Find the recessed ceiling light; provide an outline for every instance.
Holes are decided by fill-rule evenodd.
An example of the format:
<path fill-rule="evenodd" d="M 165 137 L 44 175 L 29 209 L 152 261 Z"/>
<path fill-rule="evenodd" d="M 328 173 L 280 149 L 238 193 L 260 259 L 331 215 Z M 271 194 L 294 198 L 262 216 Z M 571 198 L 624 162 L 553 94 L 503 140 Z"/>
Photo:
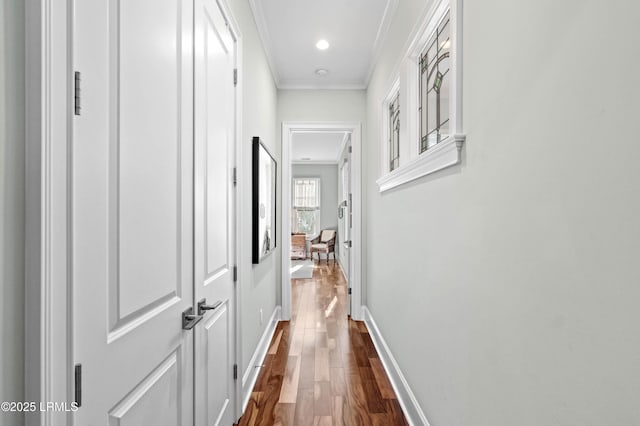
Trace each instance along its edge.
<path fill-rule="evenodd" d="M 321 50 L 325 50 L 329 48 L 330 45 L 327 40 L 321 39 L 316 44 L 317 49 Z"/>
<path fill-rule="evenodd" d="M 319 76 L 322 77 L 326 76 L 329 72 L 328 70 L 323 68 L 318 68 L 320 69 L 316 69 L 315 73 Z"/>

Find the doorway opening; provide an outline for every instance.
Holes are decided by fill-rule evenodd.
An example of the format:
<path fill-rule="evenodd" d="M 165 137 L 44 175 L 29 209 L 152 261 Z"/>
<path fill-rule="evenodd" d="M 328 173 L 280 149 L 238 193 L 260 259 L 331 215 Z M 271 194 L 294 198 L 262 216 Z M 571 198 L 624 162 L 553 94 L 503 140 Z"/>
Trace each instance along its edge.
<path fill-rule="evenodd" d="M 340 270 L 347 284 L 347 313 L 355 320 L 361 319 L 361 228 L 361 206 L 360 183 L 361 157 L 361 134 L 360 123 L 283 123 L 282 144 L 282 284 L 282 320 L 289 320 L 291 316 L 292 278 L 310 278 L 309 273 L 313 271 L 314 265 L 331 265 Z"/>

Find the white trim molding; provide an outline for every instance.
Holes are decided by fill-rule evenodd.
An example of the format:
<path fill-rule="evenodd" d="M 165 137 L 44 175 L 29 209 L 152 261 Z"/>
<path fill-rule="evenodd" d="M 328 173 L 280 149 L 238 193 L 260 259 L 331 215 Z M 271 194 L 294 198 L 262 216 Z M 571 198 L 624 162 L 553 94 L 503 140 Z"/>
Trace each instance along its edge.
<path fill-rule="evenodd" d="M 379 330 L 370 312 L 366 306 L 363 307 L 364 320 L 379 357 L 390 381 L 409 424 L 412 425 L 419 425 L 430 426 L 426 417 L 416 398 L 385 340 Z"/>
<path fill-rule="evenodd" d="M 25 307 L 25 401 L 47 401 L 72 402 L 72 305 L 73 295 L 69 273 L 70 231 L 68 216 L 70 195 L 69 172 L 71 137 L 71 61 L 72 57 L 70 24 L 72 15 L 72 2 L 67 0 L 29 0 L 25 2 L 26 94 L 26 230 Z M 25 425 L 71 424 L 72 413 L 45 411 L 25 413 Z"/>
<path fill-rule="evenodd" d="M 465 139 L 465 135 L 453 135 L 413 160 L 403 165 L 392 172 L 383 176 L 376 181 L 379 187 L 380 192 L 383 192 L 403 184 L 427 175 L 461 163 L 462 155 L 462 149 Z"/>
<path fill-rule="evenodd" d="M 291 150 L 293 135 L 297 133 L 320 132 L 327 131 L 334 132 L 338 131 L 351 133 L 351 180 L 353 213 L 353 225 L 351 237 L 353 244 L 351 251 L 351 258 L 349 275 L 352 292 L 352 308 L 351 315 L 354 320 L 361 320 L 362 296 L 361 276 L 362 254 L 362 206 L 361 167 L 362 157 L 361 123 L 357 122 L 282 122 L 282 150 L 281 154 L 282 188 L 281 249 L 281 269 L 282 273 L 281 292 L 282 320 L 289 320 L 291 316 L 291 280 L 290 276 L 291 214 L 291 180 L 292 176 L 291 155 Z"/>
<path fill-rule="evenodd" d="M 241 414 L 245 411 L 249 401 L 258 376 L 263 363 L 266 356 L 276 329 L 277 324 L 281 317 L 281 306 L 276 306 L 267 325 L 250 361 L 243 374 L 242 379 L 242 395 Z"/>

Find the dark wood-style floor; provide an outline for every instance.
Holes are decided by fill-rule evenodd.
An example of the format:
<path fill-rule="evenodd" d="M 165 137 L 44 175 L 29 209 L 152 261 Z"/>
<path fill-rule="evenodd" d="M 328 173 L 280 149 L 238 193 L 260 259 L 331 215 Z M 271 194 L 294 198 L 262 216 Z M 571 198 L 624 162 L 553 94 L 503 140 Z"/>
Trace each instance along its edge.
<path fill-rule="evenodd" d="M 240 426 L 253 425 L 408 425 L 364 323 L 353 321 L 347 318 L 346 284 L 339 267 L 332 261 L 327 265 L 324 260 L 315 266 L 312 279 L 292 279 L 292 321 L 279 323 L 247 408 L 239 422 Z"/>

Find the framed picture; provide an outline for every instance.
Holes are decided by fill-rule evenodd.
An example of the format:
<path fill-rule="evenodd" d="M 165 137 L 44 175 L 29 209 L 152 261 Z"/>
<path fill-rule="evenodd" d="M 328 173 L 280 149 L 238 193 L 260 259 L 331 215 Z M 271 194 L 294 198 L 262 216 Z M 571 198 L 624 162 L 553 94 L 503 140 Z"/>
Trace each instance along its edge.
<path fill-rule="evenodd" d="M 277 163 L 259 137 L 253 137 L 252 144 L 252 255 L 252 264 L 258 264 L 276 249 L 276 189 Z"/>

